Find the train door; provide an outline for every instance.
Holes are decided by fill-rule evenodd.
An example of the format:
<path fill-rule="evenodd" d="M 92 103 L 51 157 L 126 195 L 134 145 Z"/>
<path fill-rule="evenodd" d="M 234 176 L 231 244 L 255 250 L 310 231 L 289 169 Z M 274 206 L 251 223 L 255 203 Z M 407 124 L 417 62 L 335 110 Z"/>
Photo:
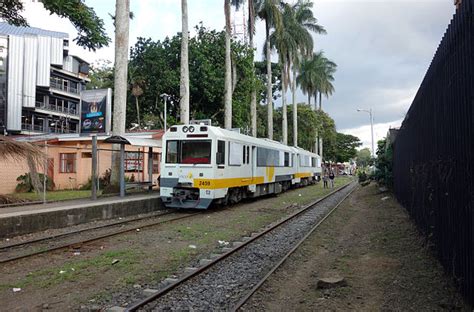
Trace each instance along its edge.
<path fill-rule="evenodd" d="M 255 146 L 252 146 L 251 149 L 251 162 L 252 174 L 252 178 L 254 178 L 256 177 L 257 169 L 257 155 L 256 150 L 257 150 Z"/>

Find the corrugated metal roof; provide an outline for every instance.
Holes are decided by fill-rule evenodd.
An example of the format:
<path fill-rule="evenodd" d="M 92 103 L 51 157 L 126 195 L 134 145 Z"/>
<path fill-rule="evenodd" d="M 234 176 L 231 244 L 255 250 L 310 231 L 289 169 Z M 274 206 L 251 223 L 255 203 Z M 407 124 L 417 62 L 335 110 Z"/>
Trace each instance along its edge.
<path fill-rule="evenodd" d="M 0 22 L 0 34 L 21 36 L 28 35 L 36 35 L 40 36 L 53 37 L 63 39 L 68 39 L 69 35 L 66 33 L 46 30 L 38 28 L 32 27 L 16 26 L 10 25 L 5 22 Z"/>

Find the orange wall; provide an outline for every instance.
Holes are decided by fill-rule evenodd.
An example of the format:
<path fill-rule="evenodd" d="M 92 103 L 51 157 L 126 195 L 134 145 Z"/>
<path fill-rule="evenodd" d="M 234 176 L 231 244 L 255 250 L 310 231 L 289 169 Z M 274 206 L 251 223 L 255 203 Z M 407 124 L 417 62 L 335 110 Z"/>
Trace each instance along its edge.
<path fill-rule="evenodd" d="M 53 160 L 49 163 L 53 165 L 48 171 L 54 173 L 52 177 L 55 184 L 56 189 L 76 189 L 87 183 L 91 173 L 91 166 L 92 158 L 83 158 L 83 153 L 91 153 L 91 146 L 90 142 L 61 142 L 54 144 L 49 144 L 47 152 L 49 158 Z M 16 162 L 0 160 L 0 194 L 4 194 L 13 193 L 17 184 L 16 178 L 21 175 L 29 171 L 26 160 Z M 101 150 L 102 149 L 112 150 L 112 145 L 99 142 L 98 143 L 99 154 L 98 159 L 98 173 L 102 177 L 106 170 L 111 168 L 111 164 L 112 152 Z M 144 158 L 143 172 L 126 172 L 126 176 L 134 175 L 136 181 L 148 181 L 148 148 L 144 148 L 132 146 L 126 146 L 126 151 L 140 151 L 145 153 Z M 60 173 L 60 153 L 72 153 L 76 154 L 76 172 L 72 173 Z M 153 153 L 161 153 L 161 148 L 153 148 Z M 153 181 L 157 180 L 159 174 L 153 174 Z M 38 172 L 43 172 L 43 169 L 38 169 Z"/>

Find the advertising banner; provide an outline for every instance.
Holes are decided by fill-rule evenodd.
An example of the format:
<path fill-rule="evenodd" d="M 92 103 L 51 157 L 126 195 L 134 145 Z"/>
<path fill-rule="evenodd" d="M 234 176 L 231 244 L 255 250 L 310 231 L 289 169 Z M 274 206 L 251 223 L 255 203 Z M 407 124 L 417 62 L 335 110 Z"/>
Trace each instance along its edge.
<path fill-rule="evenodd" d="M 85 90 L 81 92 L 80 115 L 81 116 L 80 131 L 81 135 L 100 134 L 106 134 L 110 133 L 111 117 L 111 88 L 107 89 Z"/>

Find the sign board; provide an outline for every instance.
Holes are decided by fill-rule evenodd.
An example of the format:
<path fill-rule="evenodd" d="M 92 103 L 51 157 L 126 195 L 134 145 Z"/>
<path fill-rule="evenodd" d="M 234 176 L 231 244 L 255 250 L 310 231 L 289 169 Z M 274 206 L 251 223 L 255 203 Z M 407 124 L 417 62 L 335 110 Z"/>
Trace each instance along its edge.
<path fill-rule="evenodd" d="M 106 134 L 110 133 L 111 127 L 111 88 L 105 89 L 85 90 L 81 92 L 80 111 L 80 131 L 81 135 L 100 134 Z"/>

